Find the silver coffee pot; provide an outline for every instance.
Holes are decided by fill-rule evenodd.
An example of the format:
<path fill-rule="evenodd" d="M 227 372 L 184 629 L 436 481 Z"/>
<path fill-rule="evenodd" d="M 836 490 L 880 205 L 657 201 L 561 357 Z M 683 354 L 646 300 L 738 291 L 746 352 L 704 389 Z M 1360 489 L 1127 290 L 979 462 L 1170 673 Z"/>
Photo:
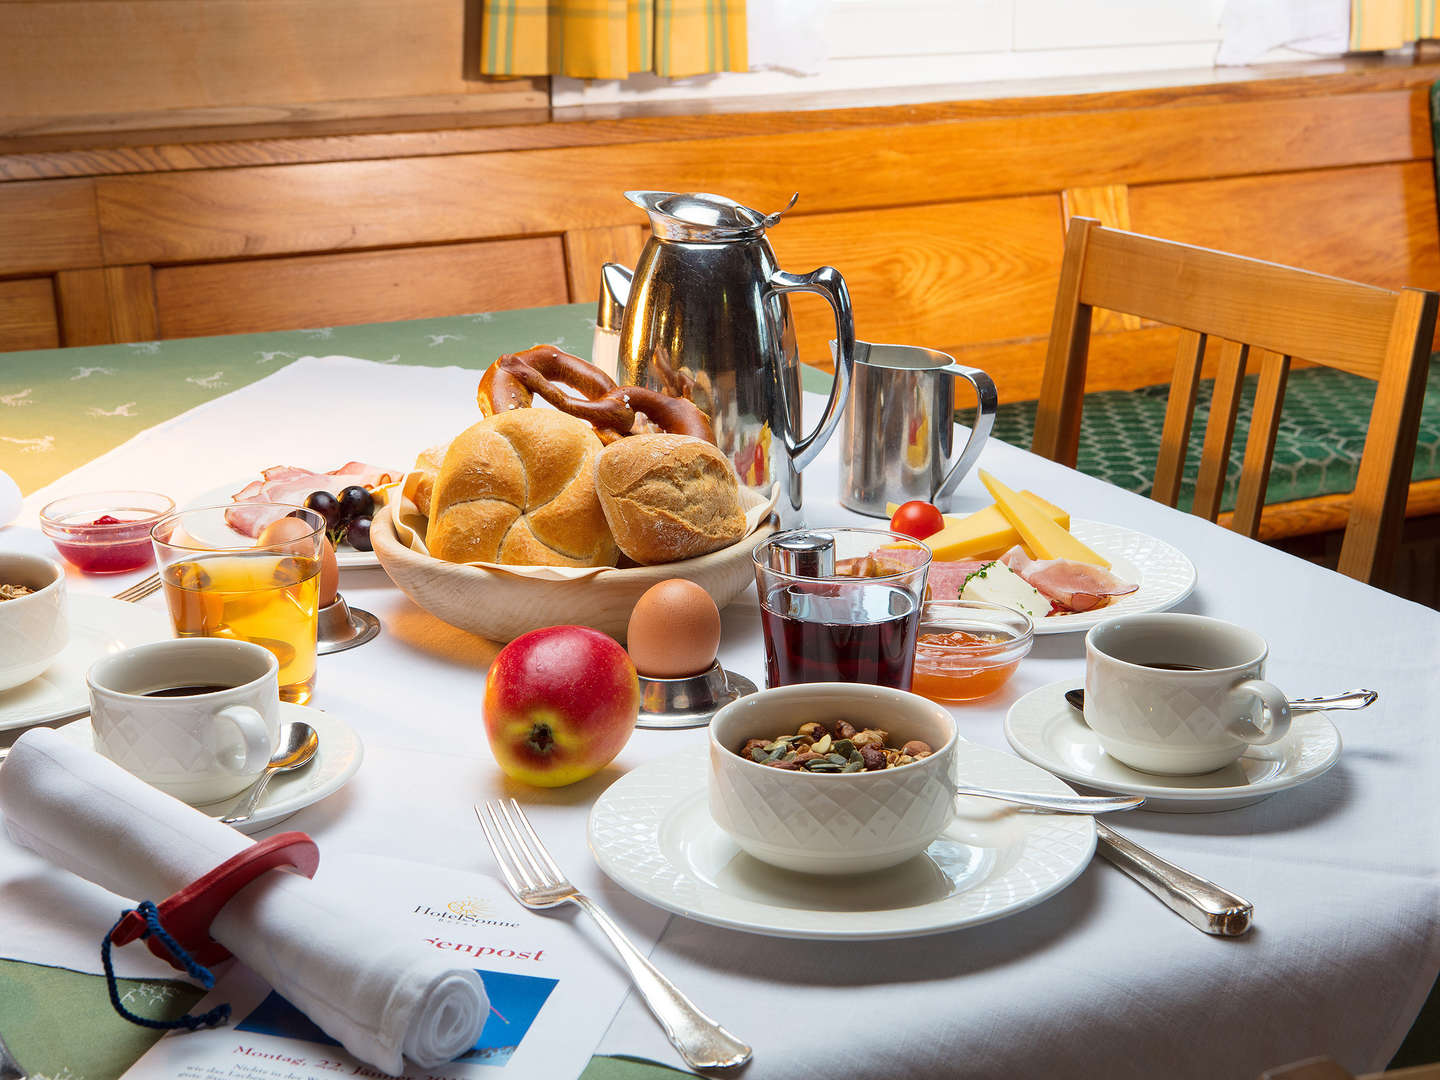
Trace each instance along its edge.
<path fill-rule="evenodd" d="M 801 474 L 836 430 L 848 391 L 854 355 L 854 326 L 848 290 L 840 273 L 828 265 L 803 275 L 781 271 L 765 234 L 785 210 L 767 215 L 715 194 L 630 191 L 625 198 L 648 213 L 653 230 L 633 271 L 609 262 L 603 269 L 598 322 L 602 330 L 619 320 L 617 381 L 690 398 L 711 417 L 718 445 L 735 466 L 742 483 L 768 498 L 774 484 L 780 484 L 779 512 L 786 528 L 801 522 Z M 833 305 L 836 325 L 835 376 L 822 416 L 812 432 L 802 433 L 799 358 L 787 293 L 818 292 Z"/>

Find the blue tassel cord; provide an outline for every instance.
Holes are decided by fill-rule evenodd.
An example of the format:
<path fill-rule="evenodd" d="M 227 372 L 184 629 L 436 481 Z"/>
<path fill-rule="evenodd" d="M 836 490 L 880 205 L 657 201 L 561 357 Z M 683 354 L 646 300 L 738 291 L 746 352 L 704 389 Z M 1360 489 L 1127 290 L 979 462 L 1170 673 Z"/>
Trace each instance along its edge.
<path fill-rule="evenodd" d="M 182 1029 L 191 1031 L 218 1026 L 229 1019 L 231 1008 L 228 1003 L 222 1003 L 201 1016 L 185 1015 L 170 1021 L 154 1020 L 134 1014 L 123 1005 L 120 999 L 111 956 L 111 936 L 130 913 L 126 911 L 102 940 L 101 955 L 110 1001 L 115 1011 L 129 1022 L 152 1029 L 167 1030 Z M 161 925 L 157 907 L 153 902 L 147 900 L 141 902 L 135 910 L 145 919 L 146 929 L 140 936 L 142 940 L 154 935 L 184 967 L 186 972 L 207 991 L 213 988 L 215 979 L 211 971 L 195 961 Z"/>

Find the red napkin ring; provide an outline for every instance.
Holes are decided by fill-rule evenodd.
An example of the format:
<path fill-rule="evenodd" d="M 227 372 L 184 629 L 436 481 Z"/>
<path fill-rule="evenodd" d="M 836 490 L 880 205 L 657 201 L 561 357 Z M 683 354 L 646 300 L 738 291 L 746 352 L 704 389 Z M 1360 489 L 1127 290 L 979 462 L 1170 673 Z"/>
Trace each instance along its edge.
<path fill-rule="evenodd" d="M 231 956 L 228 949 L 210 937 L 210 928 L 215 916 L 239 891 L 264 872 L 279 867 L 291 867 L 306 877 L 313 877 L 320 861 L 316 843 L 304 832 L 290 831 L 259 841 L 216 867 L 157 905 L 159 917 L 165 930 L 194 961 L 208 966 Z M 146 918 L 138 911 L 129 911 L 112 930 L 108 938 L 115 946 L 123 946 L 141 937 L 147 930 Z M 152 934 L 144 940 L 152 953 L 181 971 L 187 970 L 184 961 L 174 955 L 156 935 Z"/>

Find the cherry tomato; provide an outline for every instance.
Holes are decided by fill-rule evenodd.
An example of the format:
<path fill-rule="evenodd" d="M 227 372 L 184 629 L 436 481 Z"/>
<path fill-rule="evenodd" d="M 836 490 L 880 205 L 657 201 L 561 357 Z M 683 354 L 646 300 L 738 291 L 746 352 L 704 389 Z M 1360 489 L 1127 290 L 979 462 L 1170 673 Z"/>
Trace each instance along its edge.
<path fill-rule="evenodd" d="M 891 521 L 890 527 L 893 532 L 900 533 L 921 540 L 941 531 L 945 524 L 943 515 L 939 509 L 928 502 L 914 500 L 905 503 L 898 507 Z"/>

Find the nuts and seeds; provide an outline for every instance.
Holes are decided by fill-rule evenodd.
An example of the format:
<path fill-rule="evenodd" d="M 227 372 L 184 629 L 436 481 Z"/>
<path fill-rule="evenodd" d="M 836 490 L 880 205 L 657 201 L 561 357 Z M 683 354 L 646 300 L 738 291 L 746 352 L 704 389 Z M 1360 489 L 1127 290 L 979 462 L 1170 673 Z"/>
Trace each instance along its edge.
<path fill-rule="evenodd" d="M 812 721 L 801 725 L 795 734 L 781 735 L 774 739 L 751 738 L 737 751 L 739 755 L 761 764 L 789 771 L 806 771 L 816 773 L 846 773 L 881 770 L 906 765 L 931 755 L 933 749 L 922 740 L 909 740 L 899 748 L 888 745 L 889 733 L 881 729 L 857 729 L 849 721 L 841 720 L 832 725 Z"/>
<path fill-rule="evenodd" d="M 0 583 L 0 601 L 15 599 L 31 594 L 34 590 L 22 585 L 17 585 L 4 583 Z"/>

